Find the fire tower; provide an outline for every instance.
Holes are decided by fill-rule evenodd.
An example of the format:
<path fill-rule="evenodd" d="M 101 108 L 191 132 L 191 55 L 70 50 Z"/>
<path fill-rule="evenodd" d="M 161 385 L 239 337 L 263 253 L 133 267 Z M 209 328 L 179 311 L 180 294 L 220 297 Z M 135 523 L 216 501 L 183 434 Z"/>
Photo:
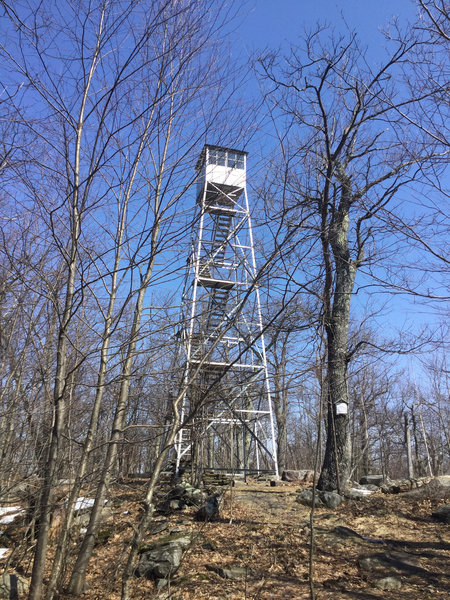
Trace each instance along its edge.
<path fill-rule="evenodd" d="M 246 152 L 206 144 L 197 163 L 196 216 L 194 220 L 191 252 L 188 262 L 183 298 L 183 324 L 180 339 L 180 347 L 184 368 L 183 383 L 185 391 L 181 415 L 183 426 L 176 439 L 177 468 L 184 459 L 191 459 L 198 468 L 245 474 L 271 471 L 278 477 L 274 428 L 251 224 L 246 187 Z"/>

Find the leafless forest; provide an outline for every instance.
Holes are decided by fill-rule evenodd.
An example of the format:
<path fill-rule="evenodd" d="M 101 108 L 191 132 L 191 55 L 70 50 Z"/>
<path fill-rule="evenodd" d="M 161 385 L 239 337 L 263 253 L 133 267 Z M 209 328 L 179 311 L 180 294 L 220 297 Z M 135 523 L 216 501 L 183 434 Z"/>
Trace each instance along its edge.
<path fill-rule="evenodd" d="M 245 150 L 257 127 L 271 132 L 265 155 L 250 155 L 248 171 L 264 329 L 276 428 L 278 469 L 316 469 L 321 490 L 339 489 L 371 472 L 394 478 L 448 474 L 450 465 L 450 438 L 448 341 L 449 201 L 448 190 L 449 6 L 445 0 L 419 0 L 415 23 L 394 22 L 385 28 L 385 59 L 370 65 L 357 32 L 338 33 L 329 27 L 312 27 L 283 54 L 267 48 L 245 65 L 228 60 L 228 37 L 239 14 L 234 3 L 186 0 L 64 2 L 0 1 L 2 28 L 0 98 L 0 495 L 4 502 L 18 490 L 33 489 L 27 533 L 32 561 L 30 600 L 55 598 L 61 588 L 80 595 L 89 569 L 103 506 L 114 484 L 133 474 L 149 475 L 141 513 L 123 565 L 123 598 L 129 597 L 128 586 L 143 533 L 152 517 L 152 503 L 160 472 L 173 460 L 173 445 L 180 423 L 183 367 L 178 355 L 181 291 L 193 222 L 195 163 L 205 142 Z M 74 555 L 70 535 L 77 498 L 88 489 L 95 503 L 83 538 Z M 52 515 L 65 506 L 56 539 L 52 538 Z M 250 79 L 259 96 L 248 100 L 241 94 Z M 405 305 L 417 307 L 417 323 L 402 316 Z M 345 414 L 335 414 L 337 404 L 349 407 Z"/>

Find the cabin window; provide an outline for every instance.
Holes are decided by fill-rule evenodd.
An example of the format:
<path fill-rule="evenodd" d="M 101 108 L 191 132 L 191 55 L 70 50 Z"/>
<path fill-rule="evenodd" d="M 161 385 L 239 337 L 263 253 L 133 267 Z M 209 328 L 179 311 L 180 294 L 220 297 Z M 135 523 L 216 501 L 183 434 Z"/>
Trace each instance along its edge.
<path fill-rule="evenodd" d="M 233 168 L 244 169 L 244 155 L 234 152 L 229 152 L 228 155 L 228 167 Z"/>
<path fill-rule="evenodd" d="M 214 164 L 224 166 L 226 166 L 226 151 L 216 149 L 213 149 L 209 150 L 209 164 Z"/>
<path fill-rule="evenodd" d="M 228 166 L 229 168 L 233 168 L 244 169 L 244 155 L 236 152 L 229 152 L 224 150 L 216 149 L 209 149 L 208 154 L 208 164 L 213 164 L 223 166 Z"/>

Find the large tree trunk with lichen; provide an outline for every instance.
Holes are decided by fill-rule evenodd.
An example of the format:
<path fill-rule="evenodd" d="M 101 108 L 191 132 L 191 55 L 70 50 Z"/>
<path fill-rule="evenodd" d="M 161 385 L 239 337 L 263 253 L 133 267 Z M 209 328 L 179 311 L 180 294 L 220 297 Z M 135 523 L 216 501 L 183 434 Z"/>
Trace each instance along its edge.
<path fill-rule="evenodd" d="M 327 363 L 327 436 L 324 460 L 318 486 L 321 490 L 343 490 L 347 484 L 350 470 L 351 456 L 348 405 L 349 401 L 347 371 L 347 347 L 350 307 L 350 301 L 354 278 L 354 270 L 348 264 L 337 278 L 331 321 L 326 329 L 328 350 Z"/>
<path fill-rule="evenodd" d="M 331 292 L 331 278 L 329 278 L 330 288 L 325 291 L 325 297 L 330 298 L 328 314 L 325 314 L 325 325 L 327 344 L 327 376 L 326 380 L 327 390 L 327 434 L 326 447 L 322 469 L 318 484 L 320 490 L 343 490 L 347 486 L 351 465 L 351 452 L 349 422 L 348 363 L 348 338 L 351 297 L 358 263 L 351 258 L 348 236 L 349 214 L 352 203 L 351 180 L 340 167 L 336 167 L 341 185 L 341 195 L 338 208 L 332 217 L 326 241 L 334 260 L 334 288 Z M 326 253 L 325 259 L 331 260 L 330 253 Z"/>

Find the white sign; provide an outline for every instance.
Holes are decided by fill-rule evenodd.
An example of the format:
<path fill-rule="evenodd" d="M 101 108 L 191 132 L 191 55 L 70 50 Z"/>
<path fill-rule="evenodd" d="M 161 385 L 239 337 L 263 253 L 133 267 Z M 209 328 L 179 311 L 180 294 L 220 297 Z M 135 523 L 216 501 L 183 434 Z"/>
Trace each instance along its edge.
<path fill-rule="evenodd" d="M 339 415 L 344 415 L 348 413 L 348 407 L 347 403 L 342 402 L 336 404 L 336 414 Z"/>

